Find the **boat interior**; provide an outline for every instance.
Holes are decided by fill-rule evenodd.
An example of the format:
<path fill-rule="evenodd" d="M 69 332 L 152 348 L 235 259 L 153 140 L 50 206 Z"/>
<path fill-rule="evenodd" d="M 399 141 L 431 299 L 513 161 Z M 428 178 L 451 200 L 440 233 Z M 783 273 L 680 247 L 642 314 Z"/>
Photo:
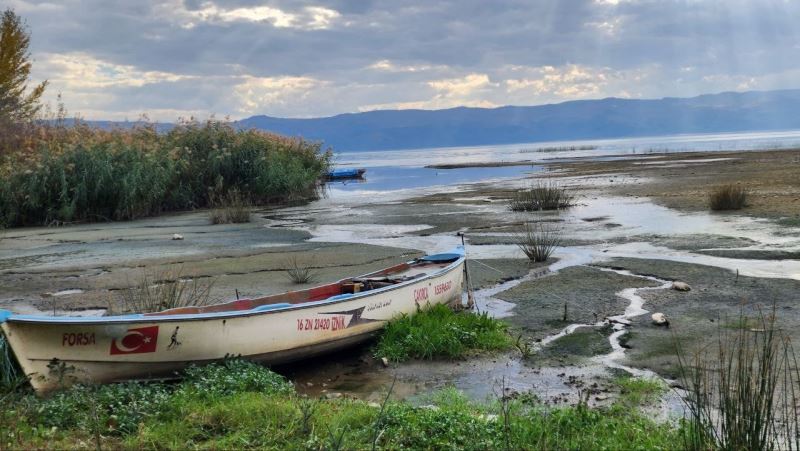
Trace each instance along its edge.
<path fill-rule="evenodd" d="M 303 290 L 293 291 L 251 299 L 242 299 L 214 305 L 197 307 L 184 307 L 144 314 L 144 316 L 154 316 L 196 314 L 227 312 L 248 310 L 261 311 L 275 310 L 289 307 L 300 304 L 324 301 L 328 302 L 348 298 L 358 293 L 374 290 L 402 283 L 439 272 L 464 255 L 459 253 L 444 253 L 417 259 L 411 262 L 403 263 L 378 271 L 357 277 L 345 279 L 332 283 Z"/>

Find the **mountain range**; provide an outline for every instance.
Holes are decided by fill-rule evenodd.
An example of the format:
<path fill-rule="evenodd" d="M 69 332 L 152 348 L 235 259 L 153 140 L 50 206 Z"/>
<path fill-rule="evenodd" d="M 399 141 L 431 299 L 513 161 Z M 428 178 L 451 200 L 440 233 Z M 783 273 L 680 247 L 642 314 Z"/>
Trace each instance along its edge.
<path fill-rule="evenodd" d="M 507 106 L 495 108 L 477 108 L 461 107 L 438 110 L 381 110 L 307 119 L 274 117 L 259 115 L 237 121 L 236 126 L 243 128 L 256 128 L 286 135 L 321 141 L 338 151 L 378 150 L 521 143 L 549 141 L 617 138 L 684 134 L 800 129 L 800 90 L 729 92 L 686 98 L 638 99 L 611 98 L 575 101 L 536 106 Z"/>

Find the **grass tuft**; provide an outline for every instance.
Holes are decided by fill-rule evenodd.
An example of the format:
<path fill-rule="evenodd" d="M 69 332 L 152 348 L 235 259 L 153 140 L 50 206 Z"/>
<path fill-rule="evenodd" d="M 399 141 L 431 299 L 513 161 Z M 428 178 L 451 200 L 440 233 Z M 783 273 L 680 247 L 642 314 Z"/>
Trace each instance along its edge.
<path fill-rule="evenodd" d="M 734 184 L 729 184 L 717 187 L 709 194 L 709 205 L 711 209 L 715 211 L 738 210 L 747 206 L 747 202 L 748 192 L 746 188 L 742 186 Z"/>
<path fill-rule="evenodd" d="M 509 203 L 509 208 L 513 211 L 525 211 L 525 212 L 562 209 L 572 207 L 574 198 L 566 189 L 553 182 L 546 183 L 541 182 L 536 185 L 524 190 L 521 190 L 515 193 Z"/>
<path fill-rule="evenodd" d="M 393 361 L 403 361 L 411 359 L 461 358 L 474 351 L 502 350 L 512 348 L 512 340 L 507 331 L 507 326 L 504 322 L 490 317 L 485 313 L 478 314 L 465 311 L 455 312 L 446 305 L 437 304 L 412 315 L 403 315 L 389 322 L 376 346 L 375 355 L 380 358 L 384 357 Z"/>
<path fill-rule="evenodd" d="M 304 284 L 313 281 L 316 275 L 315 271 L 306 263 L 302 262 L 296 255 L 288 256 L 286 263 L 287 268 L 286 273 L 288 278 L 295 284 Z"/>
<path fill-rule="evenodd" d="M 211 224 L 249 223 L 251 219 L 250 204 L 242 195 L 238 189 L 234 188 L 223 196 L 211 196 L 211 201 L 212 209 L 209 213 Z"/>
<path fill-rule="evenodd" d="M 522 232 L 516 236 L 516 244 L 529 259 L 534 262 L 544 262 L 548 260 L 557 247 L 561 245 L 562 237 L 561 230 L 553 227 L 544 223 L 526 223 Z"/>
<path fill-rule="evenodd" d="M 139 281 L 136 286 L 121 291 L 121 303 L 125 311 L 137 313 L 151 313 L 179 307 L 198 306 L 210 305 L 218 301 L 210 296 L 213 286 L 213 282 L 205 283 L 195 278 L 185 280 L 181 267 L 168 269 L 147 271 L 143 270 Z"/>

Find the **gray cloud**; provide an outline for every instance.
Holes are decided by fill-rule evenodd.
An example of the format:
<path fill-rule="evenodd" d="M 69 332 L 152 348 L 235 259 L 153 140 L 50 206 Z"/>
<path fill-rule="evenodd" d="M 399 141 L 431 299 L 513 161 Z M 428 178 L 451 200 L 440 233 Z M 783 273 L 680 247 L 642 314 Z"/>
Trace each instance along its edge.
<path fill-rule="evenodd" d="M 734 90 L 800 87 L 800 33 L 793 21 L 800 16 L 800 2 L 780 0 L 505 0 L 395 1 L 183 0 L 153 1 L 67 0 L 57 3 L 33 0 L 11 0 L 10 6 L 26 19 L 33 34 L 34 76 L 51 80 L 50 98 L 59 90 L 71 110 L 92 118 L 133 117 L 144 111 L 161 120 L 173 120 L 175 115 L 229 115 L 237 117 L 259 114 L 302 117 L 325 115 L 376 108 L 437 108 L 467 105 L 529 104 L 611 96 L 654 97 Z"/>

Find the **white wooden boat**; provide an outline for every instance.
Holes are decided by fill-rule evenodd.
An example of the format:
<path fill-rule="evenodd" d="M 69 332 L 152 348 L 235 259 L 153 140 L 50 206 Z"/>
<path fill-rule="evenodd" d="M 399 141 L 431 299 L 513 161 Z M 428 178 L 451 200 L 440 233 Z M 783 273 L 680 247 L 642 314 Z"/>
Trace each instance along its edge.
<path fill-rule="evenodd" d="M 22 368 L 36 391 L 47 391 L 66 383 L 83 382 L 101 383 L 123 380 L 168 377 L 190 364 L 208 362 L 231 356 L 240 356 L 267 364 L 274 364 L 301 359 L 347 346 L 365 340 L 382 328 L 388 320 L 401 314 L 412 314 L 429 304 L 461 303 L 465 256 L 462 246 L 450 252 L 428 256 L 372 273 L 305 290 L 251 299 L 243 299 L 213 306 L 178 308 L 155 313 L 96 317 L 65 317 L 38 315 L 22 315 L 0 310 L 2 329 Z"/>

